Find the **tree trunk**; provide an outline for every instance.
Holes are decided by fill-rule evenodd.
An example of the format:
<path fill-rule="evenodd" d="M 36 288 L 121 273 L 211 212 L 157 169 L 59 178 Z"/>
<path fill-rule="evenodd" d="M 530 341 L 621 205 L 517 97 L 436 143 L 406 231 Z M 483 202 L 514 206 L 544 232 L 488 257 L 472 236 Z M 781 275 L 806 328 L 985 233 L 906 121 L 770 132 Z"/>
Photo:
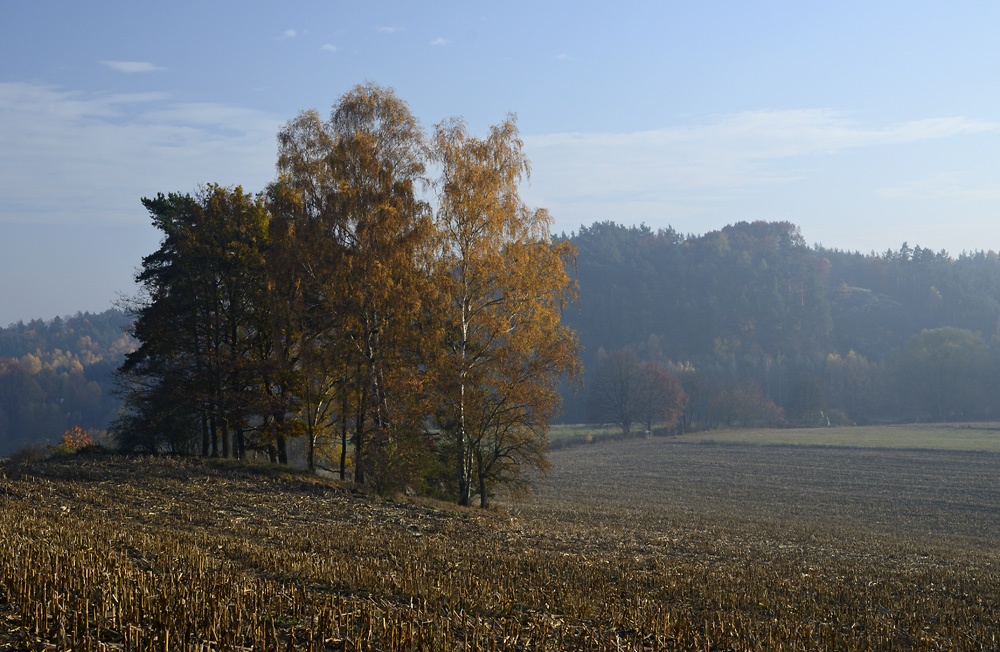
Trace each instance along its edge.
<path fill-rule="evenodd" d="M 202 410 L 201 415 L 202 437 L 202 457 L 208 457 L 210 453 L 210 434 L 208 422 L 208 416 L 204 410 Z"/>
<path fill-rule="evenodd" d="M 218 457 L 218 425 L 217 420 L 214 415 L 210 419 L 211 452 L 211 457 L 215 458 Z"/>
<path fill-rule="evenodd" d="M 342 389 L 343 393 L 342 397 L 341 416 L 341 449 L 340 460 L 339 477 L 341 481 L 345 481 L 346 472 L 347 450 L 348 412 L 348 399 L 346 389 Z"/>
<path fill-rule="evenodd" d="M 365 426 L 366 416 L 366 400 L 367 392 L 362 388 L 359 398 L 358 413 L 355 422 L 355 436 L 354 440 L 355 450 L 355 460 L 354 481 L 357 483 L 364 483 L 364 466 L 363 462 Z"/>
<path fill-rule="evenodd" d="M 279 434 L 276 439 L 278 456 L 278 462 L 283 465 L 288 465 L 288 460 L 286 443 L 286 439 L 284 435 Z"/>
<path fill-rule="evenodd" d="M 486 481 L 485 474 L 481 473 L 479 475 L 480 507 L 484 509 L 488 508 L 488 497 Z"/>
<path fill-rule="evenodd" d="M 224 419 L 222 421 L 222 457 L 226 459 L 231 458 L 231 434 L 229 428 L 228 420 Z"/>
<path fill-rule="evenodd" d="M 311 426 L 308 435 L 307 468 L 311 473 L 315 473 L 315 446 L 316 436 Z"/>
<path fill-rule="evenodd" d="M 459 469 L 459 492 L 458 505 L 468 506 L 471 501 L 471 466 L 468 459 L 467 452 L 467 437 L 461 422 L 459 426 L 458 445 Z"/>
<path fill-rule="evenodd" d="M 466 387 L 466 365 L 468 338 L 467 302 L 463 299 L 461 320 L 462 338 L 460 345 L 459 396 L 458 450 L 459 464 L 459 504 L 466 506 L 470 504 L 471 498 L 471 461 L 468 454 L 468 435 L 466 427 L 465 401 Z M 463 268 L 463 281 L 466 275 Z"/>

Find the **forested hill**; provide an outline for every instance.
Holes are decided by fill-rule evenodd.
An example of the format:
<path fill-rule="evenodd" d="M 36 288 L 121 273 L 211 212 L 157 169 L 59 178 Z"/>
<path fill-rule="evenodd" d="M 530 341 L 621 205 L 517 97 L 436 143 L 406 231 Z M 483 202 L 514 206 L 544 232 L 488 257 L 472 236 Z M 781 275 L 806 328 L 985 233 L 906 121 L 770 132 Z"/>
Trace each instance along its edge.
<path fill-rule="evenodd" d="M 1000 316 L 1000 261 L 993 251 L 954 256 L 919 247 L 861 254 L 808 246 L 796 225 L 785 222 L 741 222 L 707 234 L 684 236 L 671 229 L 657 231 L 602 222 L 568 236 L 577 248 L 580 308 L 567 310 L 565 320 L 578 331 L 589 380 L 602 354 L 629 347 L 642 360 L 659 362 L 677 373 L 690 397 L 688 420 L 708 426 L 740 422 L 739 415 L 718 405 L 741 388 L 781 406 L 790 422 L 811 423 L 833 416 L 844 421 L 995 418 L 998 399 L 997 329 Z M 587 421 L 588 390 L 565 396 L 565 421 Z M 925 366 L 937 364 L 937 379 L 924 377 Z"/>
<path fill-rule="evenodd" d="M 28 444 L 57 443 L 67 429 L 77 425 L 91 431 L 104 429 L 117 411 L 120 402 L 111 393 L 113 372 L 123 360 L 126 353 L 134 349 L 134 342 L 123 330 L 131 318 L 119 310 L 110 310 L 100 314 L 82 313 L 66 318 L 59 317 L 47 322 L 37 318 L 28 323 L 18 322 L 0 330 L 0 457 Z"/>
<path fill-rule="evenodd" d="M 657 362 L 677 374 L 689 398 L 685 426 L 752 425 L 775 410 L 752 410 L 748 400 L 780 406 L 785 423 L 809 424 L 895 420 L 1000 419 L 1000 258 L 992 251 L 954 256 L 919 247 L 864 254 L 808 246 L 796 226 L 785 222 L 738 223 L 703 235 L 682 235 L 671 229 L 657 231 L 602 221 L 567 237 L 576 245 L 580 304 L 565 311 L 566 322 L 578 332 L 586 374 L 584 390 L 564 392 L 564 422 L 587 422 L 594 373 L 603 354 L 629 348 L 642 360 Z M 0 329 L 0 456 L 27 444 L 56 441 L 72 425 L 102 430 L 120 405 L 111 394 L 112 373 L 135 344 L 122 330 L 130 318 L 118 310 L 19 324 Z"/>

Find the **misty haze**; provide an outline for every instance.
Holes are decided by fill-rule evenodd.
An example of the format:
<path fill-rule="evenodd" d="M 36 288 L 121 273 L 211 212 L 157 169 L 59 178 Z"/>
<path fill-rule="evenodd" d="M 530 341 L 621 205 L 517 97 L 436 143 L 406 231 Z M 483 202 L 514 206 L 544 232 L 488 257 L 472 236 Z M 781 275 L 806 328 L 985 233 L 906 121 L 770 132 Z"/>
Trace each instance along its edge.
<path fill-rule="evenodd" d="M 111 4 L 0 3 L 0 291 L 0 649 L 29 651 L 299 651 L 1000 650 L 1000 200 L 997 5 L 729 3 L 713 5 L 643 2 L 595 7 L 564 3 L 234 3 Z"/>

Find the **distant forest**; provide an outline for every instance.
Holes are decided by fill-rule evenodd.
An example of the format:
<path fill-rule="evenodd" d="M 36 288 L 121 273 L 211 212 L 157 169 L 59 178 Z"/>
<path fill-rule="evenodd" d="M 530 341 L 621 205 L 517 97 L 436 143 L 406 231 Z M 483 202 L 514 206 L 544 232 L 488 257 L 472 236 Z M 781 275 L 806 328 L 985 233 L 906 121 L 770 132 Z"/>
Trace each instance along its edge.
<path fill-rule="evenodd" d="M 5 455 L 25 446 L 58 442 L 67 429 L 77 425 L 97 435 L 118 412 L 120 401 L 112 395 L 113 375 L 127 353 L 135 349 L 134 340 L 124 333 L 131 318 L 119 310 L 110 310 L 100 314 L 82 313 L 66 318 L 57 317 L 47 322 L 40 319 L 14 324 L 0 330 L 0 455 Z"/>
<path fill-rule="evenodd" d="M 741 222 L 700 236 L 601 221 L 562 238 L 575 244 L 580 303 L 565 310 L 564 321 L 578 332 L 585 371 L 583 388 L 564 387 L 562 422 L 579 423 L 600 419 L 593 411 L 594 373 L 608 354 L 628 349 L 641 361 L 656 362 L 675 374 L 689 398 L 680 426 L 689 429 L 744 425 L 828 425 L 893 421 L 1000 419 L 1000 260 L 994 251 L 965 253 L 955 256 L 917 246 L 866 254 L 807 246 L 797 226 L 786 222 Z M 0 330 L 0 456 L 29 444 L 55 442 L 74 424 L 92 431 L 105 430 L 121 404 L 112 394 L 114 371 L 136 344 L 125 332 L 129 317 L 116 309 L 103 313 L 18 323 Z"/>
<path fill-rule="evenodd" d="M 916 246 L 866 254 L 807 246 L 797 226 L 786 222 L 742 222 L 702 235 L 682 235 L 671 228 L 657 231 L 602 221 L 564 238 L 576 244 L 580 309 L 567 311 L 565 319 L 579 334 L 587 382 L 584 391 L 565 394 L 563 421 L 590 421 L 594 372 L 607 354 L 627 348 L 640 359 L 665 365 L 679 378 L 689 398 L 682 425 L 689 428 L 746 425 L 827 425 L 889 421 L 997 419 L 1000 390 L 1000 261 L 995 251 L 963 253 L 957 257 Z"/>

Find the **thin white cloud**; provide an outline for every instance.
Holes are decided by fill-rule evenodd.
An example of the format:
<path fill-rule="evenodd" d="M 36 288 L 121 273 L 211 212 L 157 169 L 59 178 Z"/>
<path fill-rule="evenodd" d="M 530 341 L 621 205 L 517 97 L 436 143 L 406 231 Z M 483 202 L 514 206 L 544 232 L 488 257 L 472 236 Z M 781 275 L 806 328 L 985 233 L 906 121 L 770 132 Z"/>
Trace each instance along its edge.
<path fill-rule="evenodd" d="M 381 26 L 376 28 L 377 32 L 388 34 L 393 34 L 406 31 L 405 27 L 393 26 Z"/>
<path fill-rule="evenodd" d="M 555 60 L 564 61 L 572 61 L 576 59 L 564 53 L 560 53 L 551 57 Z"/>
<path fill-rule="evenodd" d="M 851 149 L 908 143 L 988 132 L 1000 133 L 1000 123 L 971 120 L 963 117 L 921 120 L 878 128 L 865 127 L 848 120 L 842 113 L 826 110 L 795 110 L 791 111 L 756 111 L 721 117 L 714 122 L 694 126 L 672 127 L 633 133 L 565 133 L 528 137 L 533 157 L 551 157 L 559 161 L 557 168 L 589 176 L 589 169 L 607 179 L 608 171 L 625 192 L 649 187 L 650 176 L 657 178 L 656 187 L 737 187 L 794 180 L 799 175 L 776 171 L 772 164 L 784 159 L 824 156 Z M 597 189 L 608 185 L 584 183 L 577 187 Z"/>
<path fill-rule="evenodd" d="M 321 50 L 331 52 L 337 52 L 341 49 L 337 46 L 329 43 L 322 45 Z"/>
<path fill-rule="evenodd" d="M 273 176 L 275 150 L 274 139 L 282 120 L 258 111 L 224 104 L 171 102 L 168 96 L 156 93 L 125 95 L 94 94 L 24 83 L 0 83 L 0 188 L 0 222 L 60 223 L 65 222 L 117 223 L 144 218 L 139 199 L 159 192 L 194 191 L 201 183 L 241 184 L 249 190 L 261 190 Z"/>
<path fill-rule="evenodd" d="M 1000 124 L 959 117 L 929 119 L 879 126 L 864 125 L 839 112 L 828 110 L 765 111 L 721 116 L 710 122 L 631 133 L 560 133 L 525 137 L 526 151 L 532 159 L 534 174 L 525 195 L 533 205 L 546 206 L 556 214 L 579 216 L 585 224 L 591 219 L 649 220 L 651 216 L 686 216 L 727 207 L 749 211 L 749 198 L 772 198 L 777 194 L 788 194 L 792 184 L 814 178 L 820 159 L 867 148 L 881 156 L 894 156 L 889 148 L 968 135 L 1000 133 Z M 996 191 L 988 181 L 977 186 L 957 177 L 907 186 L 867 178 L 869 196 L 933 195 L 989 198 Z"/>
<path fill-rule="evenodd" d="M 978 179 L 975 173 L 967 171 L 949 171 L 937 174 L 931 177 L 917 180 L 898 186 L 881 187 L 875 191 L 877 196 L 886 199 L 952 200 L 967 202 L 995 201 L 1000 199 L 1000 185 L 988 183 Z"/>
<path fill-rule="evenodd" d="M 282 37 L 288 39 L 295 38 L 298 34 L 295 29 L 288 29 L 283 32 Z"/>
<path fill-rule="evenodd" d="M 430 42 L 430 45 L 435 46 L 446 46 L 452 43 L 452 41 L 443 37 L 439 37 Z"/>
<path fill-rule="evenodd" d="M 129 61 L 106 61 L 99 62 L 107 67 L 118 72 L 129 73 L 144 73 L 164 70 L 165 69 L 149 62 Z"/>

